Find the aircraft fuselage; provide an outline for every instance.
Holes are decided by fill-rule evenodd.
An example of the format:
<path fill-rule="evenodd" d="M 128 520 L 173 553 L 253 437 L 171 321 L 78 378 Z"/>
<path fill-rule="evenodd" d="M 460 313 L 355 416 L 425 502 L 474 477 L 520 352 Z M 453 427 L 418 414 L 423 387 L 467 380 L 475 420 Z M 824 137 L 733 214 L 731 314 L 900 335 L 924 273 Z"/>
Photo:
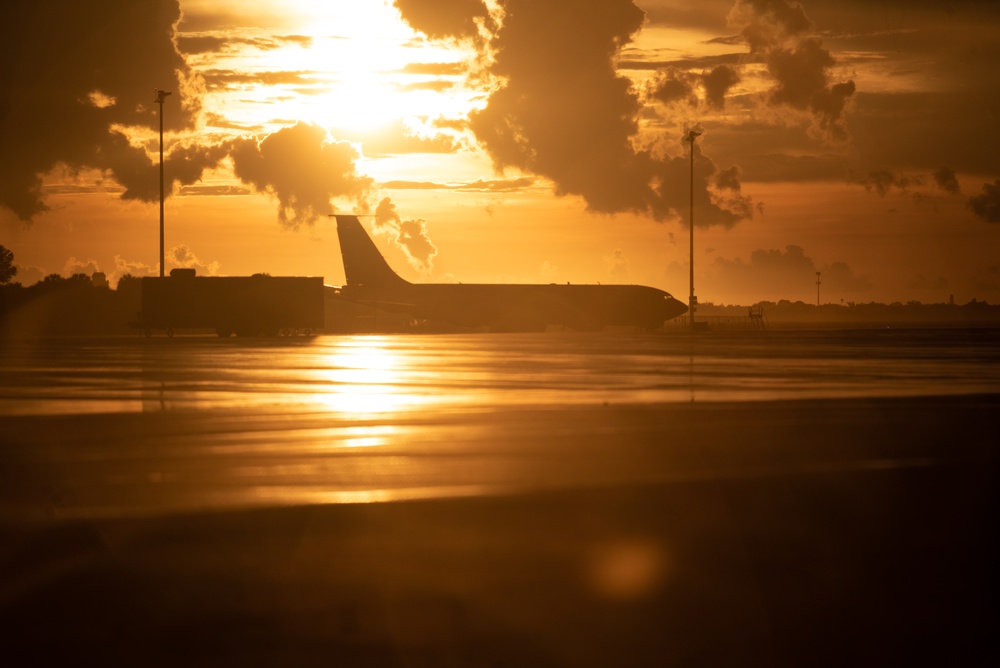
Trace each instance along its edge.
<path fill-rule="evenodd" d="M 608 326 L 633 326 L 649 329 L 658 328 L 667 320 L 687 312 L 686 306 L 663 291 L 652 287 L 632 285 L 498 284 L 407 284 L 384 289 L 348 285 L 340 290 L 344 298 L 373 305 L 386 311 L 410 314 L 414 319 L 448 323 L 464 327 L 486 327 L 499 330 L 536 330 L 551 326 L 562 326 L 578 330 L 593 330 Z"/>
<path fill-rule="evenodd" d="M 356 217 L 337 215 L 338 231 L 347 282 L 339 291 L 342 298 L 391 312 L 409 314 L 413 319 L 466 327 L 486 327 L 497 330 L 537 330 L 552 326 L 561 326 L 579 330 L 594 330 L 609 326 L 633 326 L 648 329 L 659 328 L 665 321 L 687 312 L 687 306 L 663 290 L 639 285 L 549 284 L 420 284 L 407 282 L 392 271 Z"/>

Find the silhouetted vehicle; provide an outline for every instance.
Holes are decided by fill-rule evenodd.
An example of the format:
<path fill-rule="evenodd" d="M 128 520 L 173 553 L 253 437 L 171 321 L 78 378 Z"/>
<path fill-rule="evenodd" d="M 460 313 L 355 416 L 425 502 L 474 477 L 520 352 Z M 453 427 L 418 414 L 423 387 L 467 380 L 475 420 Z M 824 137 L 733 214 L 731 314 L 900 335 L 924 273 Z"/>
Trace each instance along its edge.
<path fill-rule="evenodd" d="M 336 219 L 347 284 L 339 290 L 342 298 L 397 313 L 408 313 L 414 320 L 449 324 L 462 327 L 485 327 L 499 331 L 531 331 L 560 326 L 576 330 L 597 330 L 607 326 L 632 326 L 645 329 L 658 329 L 665 321 L 685 313 L 688 307 L 664 291 L 652 287 L 635 285 L 507 284 L 413 284 L 399 277 L 387 263 L 355 215 L 337 215 Z"/>
<path fill-rule="evenodd" d="M 273 277 L 262 273 L 247 277 L 198 277 L 193 269 L 175 269 L 166 277 L 142 277 L 142 310 L 137 324 L 146 336 L 150 336 L 153 330 L 166 330 L 169 337 L 178 329 L 214 329 L 219 336 L 274 336 L 280 333 L 312 333 L 322 330 L 324 323 L 324 289 L 322 277 Z"/>

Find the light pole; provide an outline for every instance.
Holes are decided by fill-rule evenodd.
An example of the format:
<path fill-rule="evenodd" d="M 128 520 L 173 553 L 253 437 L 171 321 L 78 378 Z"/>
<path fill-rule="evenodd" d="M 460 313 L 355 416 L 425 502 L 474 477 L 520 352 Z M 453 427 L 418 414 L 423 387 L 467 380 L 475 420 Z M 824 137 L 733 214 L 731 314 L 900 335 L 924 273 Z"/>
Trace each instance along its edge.
<path fill-rule="evenodd" d="M 160 105 L 159 114 L 159 193 L 160 197 L 159 206 L 159 219 L 160 223 L 159 230 L 159 247 L 160 277 L 164 277 L 164 182 L 163 159 L 163 104 L 166 97 L 172 93 L 158 89 L 156 101 Z"/>
<path fill-rule="evenodd" d="M 821 272 L 817 271 L 816 274 L 817 298 L 817 307 L 821 306 L 820 305 L 820 288 L 821 282 L 820 280 Z"/>
<path fill-rule="evenodd" d="M 694 287 L 694 176 L 694 144 L 696 139 L 702 132 L 694 130 L 690 130 L 685 136 L 684 141 L 690 142 L 690 231 L 689 235 L 690 243 L 690 284 L 689 307 L 689 319 L 691 330 L 695 328 L 694 316 L 697 304 Z"/>

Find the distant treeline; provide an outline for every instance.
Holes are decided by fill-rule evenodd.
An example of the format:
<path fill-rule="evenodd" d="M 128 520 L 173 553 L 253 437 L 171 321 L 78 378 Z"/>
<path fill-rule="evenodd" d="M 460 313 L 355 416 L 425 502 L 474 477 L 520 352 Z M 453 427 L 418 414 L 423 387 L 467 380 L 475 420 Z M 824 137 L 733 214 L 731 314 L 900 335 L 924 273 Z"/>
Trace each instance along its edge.
<path fill-rule="evenodd" d="M 1000 326 L 1000 306 L 973 299 L 966 304 L 944 303 L 926 304 L 914 301 L 904 303 L 896 302 L 888 304 L 875 302 L 861 303 L 849 302 L 839 303 L 813 304 L 797 301 L 782 300 L 777 302 L 763 301 L 753 305 L 770 324 L 850 325 L 871 326 L 889 325 L 940 326 Z M 699 305 L 696 315 L 705 317 L 724 316 L 748 316 L 750 306 L 718 305 L 707 302 Z"/>
<path fill-rule="evenodd" d="M 19 283 L 0 285 L 0 332 L 5 335 L 85 335 L 126 333 L 130 331 L 128 323 L 135 320 L 141 307 L 141 280 L 126 274 L 119 281 L 116 289 L 110 289 L 105 281 L 80 273 L 67 278 L 53 274 L 26 288 Z"/>
<path fill-rule="evenodd" d="M 112 290 L 101 275 L 76 274 L 68 278 L 53 274 L 30 286 L 13 283 L 0 285 L 0 336 L 58 336 L 136 334 L 129 324 L 137 321 L 141 307 L 141 278 L 124 275 Z M 1000 326 L 1000 306 L 973 299 L 966 304 L 874 303 L 809 304 L 801 301 L 759 302 L 753 305 L 771 325 L 880 326 L 884 325 L 943 326 Z M 327 300 L 327 331 L 362 331 L 354 307 L 336 300 Z M 695 316 L 702 318 L 748 316 L 751 306 L 719 305 L 707 302 L 699 306 Z M 394 332 L 406 328 L 405 320 L 398 317 L 370 320 L 382 329 L 390 326 Z"/>

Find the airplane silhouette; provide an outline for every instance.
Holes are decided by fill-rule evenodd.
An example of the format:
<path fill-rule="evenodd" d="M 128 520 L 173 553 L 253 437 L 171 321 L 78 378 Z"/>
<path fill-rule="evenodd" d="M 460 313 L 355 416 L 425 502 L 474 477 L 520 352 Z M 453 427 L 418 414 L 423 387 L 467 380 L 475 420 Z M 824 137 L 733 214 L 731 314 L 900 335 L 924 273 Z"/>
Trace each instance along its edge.
<path fill-rule="evenodd" d="M 685 313 L 688 307 L 664 291 L 652 287 L 636 285 L 502 284 L 420 284 L 407 282 L 392 270 L 355 215 L 335 215 L 347 283 L 339 290 L 342 298 L 390 312 L 408 314 L 412 320 L 475 328 L 486 327 L 494 331 L 537 331 L 552 326 L 591 331 L 610 326 L 632 326 L 647 330 L 659 328 L 665 321 Z"/>

